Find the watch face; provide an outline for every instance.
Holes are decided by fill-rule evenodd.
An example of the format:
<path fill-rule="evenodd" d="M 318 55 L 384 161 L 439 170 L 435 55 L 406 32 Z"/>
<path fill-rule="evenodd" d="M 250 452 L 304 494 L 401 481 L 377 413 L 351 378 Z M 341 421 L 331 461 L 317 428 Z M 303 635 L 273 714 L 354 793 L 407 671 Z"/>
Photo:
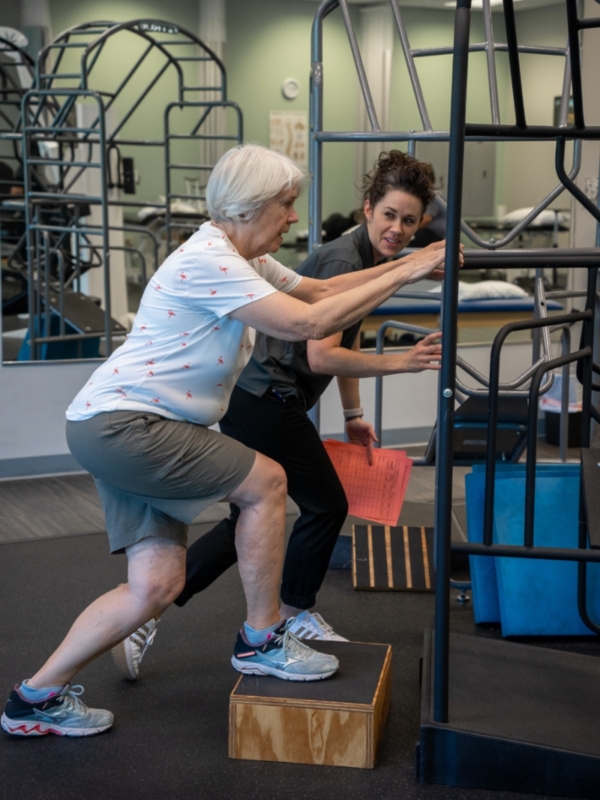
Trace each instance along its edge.
<path fill-rule="evenodd" d="M 299 92 L 299 86 L 298 82 L 294 79 L 288 79 L 283 82 L 282 90 L 283 96 L 287 99 L 294 99 L 298 96 Z"/>

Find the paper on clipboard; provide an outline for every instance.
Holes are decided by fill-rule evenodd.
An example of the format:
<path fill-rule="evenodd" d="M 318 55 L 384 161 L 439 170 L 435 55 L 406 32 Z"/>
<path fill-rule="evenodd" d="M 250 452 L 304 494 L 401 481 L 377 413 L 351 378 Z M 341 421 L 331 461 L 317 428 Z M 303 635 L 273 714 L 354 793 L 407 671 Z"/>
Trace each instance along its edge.
<path fill-rule="evenodd" d="M 396 526 L 399 517 L 412 467 L 412 460 L 407 457 L 405 451 L 373 449 L 373 464 L 369 466 L 366 447 L 333 440 L 325 440 L 324 445 L 344 488 L 348 501 L 350 514 L 385 525 Z"/>

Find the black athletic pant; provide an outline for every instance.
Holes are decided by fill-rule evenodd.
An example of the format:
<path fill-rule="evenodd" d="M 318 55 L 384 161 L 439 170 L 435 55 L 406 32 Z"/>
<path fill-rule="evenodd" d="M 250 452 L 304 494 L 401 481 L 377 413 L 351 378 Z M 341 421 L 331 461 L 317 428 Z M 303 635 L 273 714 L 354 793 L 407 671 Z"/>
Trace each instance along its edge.
<path fill-rule="evenodd" d="M 317 593 L 325 576 L 335 542 L 347 515 L 348 507 L 345 493 L 315 427 L 306 415 L 302 402 L 295 398 L 279 399 L 269 391 L 261 398 L 235 387 L 227 413 L 220 422 L 221 432 L 280 463 L 287 474 L 289 496 L 299 505 L 300 515 L 294 525 L 289 541 L 284 564 L 281 597 L 283 603 L 306 610 L 315 604 Z M 235 545 L 235 524 L 240 512 L 237 506 L 231 505 L 231 514 L 188 548 L 185 587 L 175 603 L 182 606 L 195 594 L 203 590 L 237 561 Z"/>

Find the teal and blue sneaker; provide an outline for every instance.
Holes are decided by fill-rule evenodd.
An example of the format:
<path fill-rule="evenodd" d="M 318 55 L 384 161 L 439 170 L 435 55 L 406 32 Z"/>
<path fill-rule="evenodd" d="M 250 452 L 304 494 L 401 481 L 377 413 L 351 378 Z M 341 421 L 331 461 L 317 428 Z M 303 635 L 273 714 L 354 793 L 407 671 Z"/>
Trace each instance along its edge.
<path fill-rule="evenodd" d="M 339 662 L 336 657 L 315 651 L 297 638 L 290 630 L 290 620 L 281 624 L 266 642 L 254 646 L 249 643 L 242 629 L 238 634 L 231 662 L 235 669 L 245 674 L 262 675 L 270 675 L 284 680 L 299 681 L 313 681 L 328 678 L 338 670 Z"/>
<path fill-rule="evenodd" d="M 79 699 L 84 690 L 82 686 L 72 686 L 67 683 L 59 694 L 39 702 L 29 703 L 19 691 L 19 684 L 12 691 L 0 721 L 1 727 L 9 734 L 23 736 L 39 736 L 52 733 L 61 736 L 89 736 L 105 731 L 113 725 L 114 717 L 110 711 L 99 709 L 89 708 Z"/>

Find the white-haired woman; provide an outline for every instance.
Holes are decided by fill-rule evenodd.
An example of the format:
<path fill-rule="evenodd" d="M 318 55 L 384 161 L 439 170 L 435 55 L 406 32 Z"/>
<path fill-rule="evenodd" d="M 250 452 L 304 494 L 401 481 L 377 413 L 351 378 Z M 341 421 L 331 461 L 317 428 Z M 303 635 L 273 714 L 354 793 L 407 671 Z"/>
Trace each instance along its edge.
<path fill-rule="evenodd" d="M 242 510 L 235 530 L 239 568 L 247 603 L 247 619 L 237 638 L 232 663 L 240 671 L 294 680 L 315 680 L 330 676 L 338 668 L 337 658 L 314 651 L 295 638 L 280 621 L 278 595 L 284 546 L 286 483 L 284 470 L 274 461 L 209 428 L 225 414 L 236 379 L 253 353 L 254 329 L 290 341 L 325 338 L 362 318 L 402 286 L 443 269 L 443 250 L 426 251 L 414 257 L 325 280 L 300 277 L 271 258 L 297 217 L 294 207 L 306 174 L 285 157 L 254 144 L 231 149 L 216 165 L 206 190 L 210 220 L 164 262 L 147 286 L 127 342 L 96 370 L 67 410 L 67 440 L 77 460 L 94 475 L 104 507 L 111 552 L 128 555 L 128 581 L 99 598 L 80 614 L 62 643 L 38 672 L 13 689 L 2 717 L 2 728 L 17 735 L 90 735 L 108 729 L 114 720 L 110 711 L 85 707 L 69 683 L 81 668 L 131 634 L 147 620 L 160 615 L 179 594 L 184 584 L 187 526 L 207 505 L 226 498 Z"/>

